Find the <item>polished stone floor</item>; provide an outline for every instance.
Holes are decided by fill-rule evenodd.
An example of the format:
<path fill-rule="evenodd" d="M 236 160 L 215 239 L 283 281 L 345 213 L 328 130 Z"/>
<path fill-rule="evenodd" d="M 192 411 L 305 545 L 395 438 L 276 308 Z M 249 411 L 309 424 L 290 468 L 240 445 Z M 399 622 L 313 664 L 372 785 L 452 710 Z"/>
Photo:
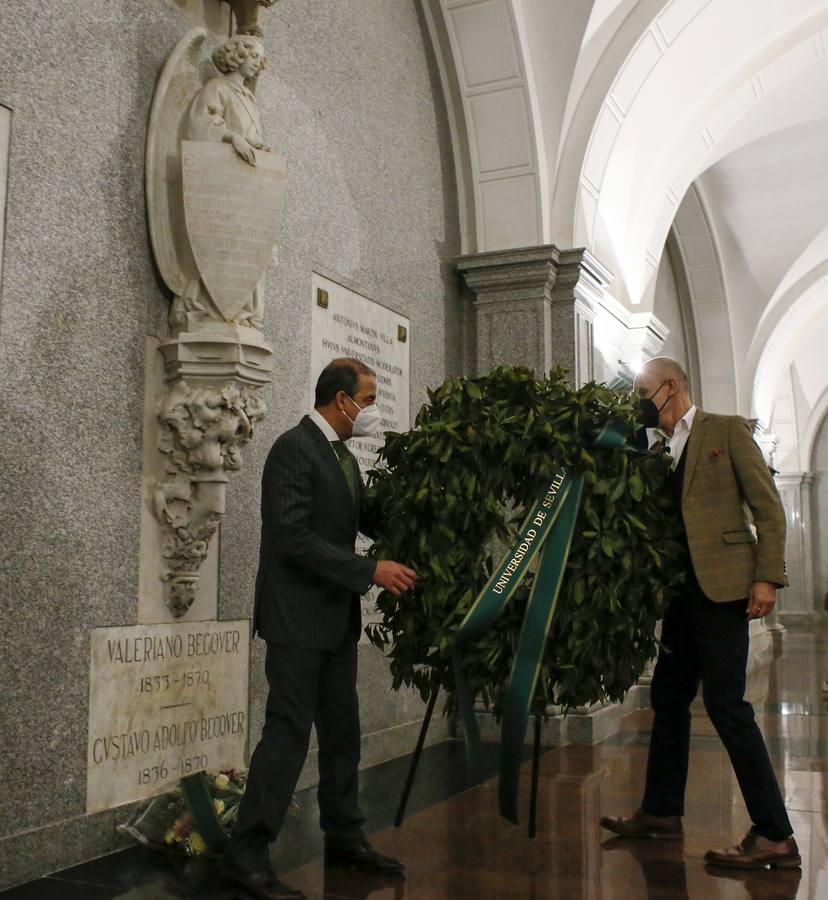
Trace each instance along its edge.
<path fill-rule="evenodd" d="M 364 772 L 362 794 L 373 845 L 406 861 L 409 879 L 398 883 L 323 867 L 312 790 L 299 795 L 301 813 L 290 821 L 273 852 L 274 863 L 289 884 L 303 889 L 310 898 L 372 898 L 376 900 L 475 900 L 493 897 L 562 900 L 633 900 L 637 898 L 786 900 L 828 897 L 828 696 L 820 691 L 828 663 L 828 633 L 791 629 L 784 636 L 775 662 L 751 676 L 749 692 L 780 778 L 803 859 L 802 870 L 741 873 L 704 867 L 703 854 L 709 848 L 735 843 L 749 825 L 729 762 L 701 706 L 694 710 L 692 751 L 684 841 L 673 842 L 631 841 L 609 836 L 597 826 L 601 815 L 629 812 L 637 805 L 646 758 L 650 713 L 642 710 L 627 716 L 619 734 L 596 746 L 570 746 L 546 752 L 541 758 L 538 836 L 530 841 L 524 824 L 516 827 L 497 817 L 495 780 L 466 791 L 462 747 L 450 742 L 426 750 L 405 824 L 396 830 L 391 823 L 408 760 L 395 760 Z M 210 860 L 167 859 L 136 847 L 0 894 L 1 900 L 88 900 L 192 898 L 229 900 L 240 896 L 219 886 Z M 522 809 L 527 810 L 530 770 L 526 763 L 522 788 Z M 488 774 L 496 768 L 496 748 L 489 747 L 485 761 Z"/>

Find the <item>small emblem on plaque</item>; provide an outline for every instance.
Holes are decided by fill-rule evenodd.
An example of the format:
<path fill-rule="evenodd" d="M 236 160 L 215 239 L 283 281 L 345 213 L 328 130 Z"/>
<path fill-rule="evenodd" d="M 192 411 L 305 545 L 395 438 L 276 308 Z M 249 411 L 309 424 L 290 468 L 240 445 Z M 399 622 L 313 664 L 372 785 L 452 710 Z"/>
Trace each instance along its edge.
<path fill-rule="evenodd" d="M 402 325 L 398 325 L 398 341 L 402 343 L 407 343 L 407 328 Z"/>
<path fill-rule="evenodd" d="M 317 305 L 323 309 L 327 309 L 329 305 L 329 294 L 327 290 L 321 288 L 317 288 Z"/>

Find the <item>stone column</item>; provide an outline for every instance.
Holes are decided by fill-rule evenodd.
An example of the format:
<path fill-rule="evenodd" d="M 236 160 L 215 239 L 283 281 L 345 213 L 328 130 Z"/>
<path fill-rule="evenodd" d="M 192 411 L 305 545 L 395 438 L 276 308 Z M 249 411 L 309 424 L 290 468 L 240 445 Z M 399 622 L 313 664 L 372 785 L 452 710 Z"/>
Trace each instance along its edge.
<path fill-rule="evenodd" d="M 814 475 L 808 471 L 776 474 L 775 479 L 786 513 L 787 525 L 786 558 L 789 587 L 780 592 L 778 607 L 778 618 L 783 624 L 802 623 L 816 623 L 822 618 L 815 603 L 813 583 L 813 567 L 811 533 L 811 486 Z"/>
<path fill-rule="evenodd" d="M 592 323 L 609 279 L 608 271 L 584 249 L 560 250 L 552 244 L 536 247 L 481 253 L 458 258 L 456 267 L 475 296 L 476 324 L 476 369 L 481 375 L 496 366 L 524 365 L 542 374 L 557 364 L 566 368 L 574 385 L 579 386 L 591 379 L 594 373 L 594 359 Z"/>
<path fill-rule="evenodd" d="M 611 275 L 586 249 L 561 250 L 552 244 L 543 246 L 481 253 L 458 258 L 456 267 L 474 296 L 476 335 L 476 372 L 483 375 L 496 366 L 526 366 L 540 375 L 558 364 L 568 370 L 570 382 L 577 388 L 597 375 L 593 325 L 597 315 L 616 318 L 623 333 L 617 340 L 623 344 L 632 318 L 607 293 Z M 617 732 L 622 716 L 646 699 L 642 692 L 631 692 L 628 704 L 600 704 L 570 713 L 566 720 L 553 708 L 544 724 L 543 744 L 593 743 Z M 481 733 L 485 739 L 498 740 L 499 730 L 490 714 L 479 714 Z M 598 361 L 598 377 L 605 377 L 606 366 Z"/>

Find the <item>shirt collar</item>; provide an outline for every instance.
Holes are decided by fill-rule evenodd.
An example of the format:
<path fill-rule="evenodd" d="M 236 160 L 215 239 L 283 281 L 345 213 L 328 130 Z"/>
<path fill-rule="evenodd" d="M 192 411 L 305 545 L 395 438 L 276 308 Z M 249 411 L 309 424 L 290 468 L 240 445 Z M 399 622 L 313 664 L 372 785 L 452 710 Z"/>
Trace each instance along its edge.
<path fill-rule="evenodd" d="M 647 440 L 650 447 L 663 441 L 667 441 L 668 445 L 674 438 L 683 431 L 687 434 L 690 434 L 690 430 L 693 426 L 693 421 L 696 417 L 696 407 L 695 404 L 676 422 L 676 426 L 673 430 L 673 435 L 672 439 L 668 433 L 658 428 L 647 428 Z"/>
<path fill-rule="evenodd" d="M 688 434 L 690 433 L 697 410 L 696 405 L 692 405 L 682 418 L 675 425 L 673 437 L 679 432 L 684 431 Z M 651 446 L 659 440 L 663 440 L 668 442 L 672 439 L 660 428 L 648 429 L 649 442 Z"/>
<path fill-rule="evenodd" d="M 334 429 L 322 415 L 314 408 L 309 414 L 309 418 L 319 427 L 323 434 L 330 442 L 339 441 L 341 440 Z"/>

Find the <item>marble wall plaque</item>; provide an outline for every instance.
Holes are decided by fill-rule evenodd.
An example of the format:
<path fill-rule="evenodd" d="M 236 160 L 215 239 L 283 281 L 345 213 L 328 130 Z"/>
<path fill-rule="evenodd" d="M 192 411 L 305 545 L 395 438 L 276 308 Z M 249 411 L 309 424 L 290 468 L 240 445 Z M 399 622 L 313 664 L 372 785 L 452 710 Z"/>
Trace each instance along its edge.
<path fill-rule="evenodd" d="M 315 385 L 321 371 L 333 358 L 347 356 L 360 359 L 376 372 L 378 385 L 377 403 L 382 419 L 378 436 L 370 438 L 352 438 L 347 444 L 358 460 L 363 473 L 374 467 L 386 431 L 402 432 L 410 429 L 410 346 L 411 336 L 409 319 L 353 290 L 315 272 L 312 279 L 312 315 L 310 403 L 313 407 Z M 364 625 L 377 620 L 375 605 L 376 588 L 362 597 Z M 361 536 L 356 549 L 364 552 L 370 544 Z"/>
<path fill-rule="evenodd" d="M 5 234 L 5 215 L 7 184 L 7 176 L 11 118 L 11 111 L 0 104 L 0 287 L 2 287 L 3 253 Z"/>
<path fill-rule="evenodd" d="M 90 699 L 87 774 L 87 814 L 159 794 L 175 785 L 182 776 L 201 770 L 215 771 L 225 768 L 243 766 L 248 730 L 249 620 L 103 628 L 91 631 Z"/>
<path fill-rule="evenodd" d="M 280 225 L 287 166 L 283 158 L 272 152 L 256 151 L 256 165 L 252 166 L 242 160 L 229 145 L 202 141 L 182 141 L 183 198 L 187 233 L 199 272 L 212 298 L 225 318 L 230 322 L 243 309 L 266 270 L 273 252 Z"/>

